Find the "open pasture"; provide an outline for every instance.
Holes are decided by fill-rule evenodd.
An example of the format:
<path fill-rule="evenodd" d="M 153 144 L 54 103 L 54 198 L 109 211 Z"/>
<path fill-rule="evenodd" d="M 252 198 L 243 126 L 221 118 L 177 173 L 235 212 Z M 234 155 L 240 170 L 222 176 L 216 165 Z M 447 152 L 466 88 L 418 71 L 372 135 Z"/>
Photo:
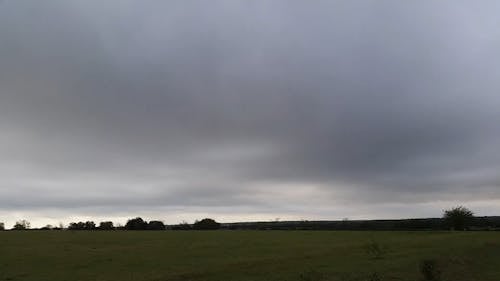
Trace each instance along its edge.
<path fill-rule="evenodd" d="M 161 231 L 155 232 L 123 231 L 95 232 L 75 231 L 10 231 L 0 233 L 0 280 L 24 281 L 81 281 L 85 280 L 108 281 L 188 281 L 250 281 L 267 280 L 271 281 L 362 280 L 423 280 L 419 267 L 423 259 L 430 259 L 436 262 L 443 281 L 500 281 L 500 232 L 368 232 L 328 231 Z"/>

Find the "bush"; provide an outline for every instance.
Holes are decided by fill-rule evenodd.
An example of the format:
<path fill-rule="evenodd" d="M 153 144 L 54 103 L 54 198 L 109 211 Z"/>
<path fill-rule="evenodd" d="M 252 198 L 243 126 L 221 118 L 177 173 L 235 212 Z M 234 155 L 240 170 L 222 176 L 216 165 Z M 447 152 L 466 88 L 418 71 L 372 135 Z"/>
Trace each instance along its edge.
<path fill-rule="evenodd" d="M 422 260 L 420 264 L 420 271 L 423 277 L 423 281 L 440 281 L 441 279 L 441 272 L 440 267 L 437 261 L 433 259 L 425 259 L 427 260 Z"/>

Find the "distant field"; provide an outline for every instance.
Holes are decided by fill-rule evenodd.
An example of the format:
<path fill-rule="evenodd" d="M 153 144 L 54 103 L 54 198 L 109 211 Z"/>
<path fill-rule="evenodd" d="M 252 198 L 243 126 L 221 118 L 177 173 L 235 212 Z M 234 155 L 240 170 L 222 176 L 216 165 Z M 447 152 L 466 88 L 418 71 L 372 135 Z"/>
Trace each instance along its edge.
<path fill-rule="evenodd" d="M 49 281 L 108 280 L 119 281 L 136 280 L 165 281 L 169 280 L 248 281 L 271 280 L 299 280 L 303 281 L 326 280 L 348 281 L 353 280 L 368 280 L 369 275 L 377 272 L 382 280 L 421 280 L 418 263 L 423 259 L 436 259 L 440 265 L 444 281 L 500 281 L 500 232 L 362 232 L 298 231 L 190 231 L 134 232 L 129 231 L 105 232 L 33 231 L 29 232 L 0 232 L 0 280 L 18 280 Z M 383 249 L 378 258 L 366 251 L 366 246 L 375 243 Z"/>

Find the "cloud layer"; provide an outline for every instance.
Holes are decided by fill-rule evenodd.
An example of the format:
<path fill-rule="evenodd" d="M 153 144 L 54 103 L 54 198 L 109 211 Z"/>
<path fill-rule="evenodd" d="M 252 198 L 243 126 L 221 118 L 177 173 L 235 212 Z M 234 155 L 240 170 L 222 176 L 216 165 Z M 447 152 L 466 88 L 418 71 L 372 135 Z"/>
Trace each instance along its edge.
<path fill-rule="evenodd" d="M 439 216 L 441 209 L 455 203 L 469 204 L 484 214 L 500 214 L 500 155 L 497 151 L 500 140 L 500 58 L 499 5 L 494 1 L 478 4 L 465 1 L 398 3 L 391 1 L 359 1 L 355 3 L 323 1 L 308 3 L 297 1 L 197 1 L 139 2 L 61 1 L 0 1 L 0 222 L 32 215 L 38 223 L 74 218 L 123 218 L 136 215 L 156 217 L 172 223 L 208 215 L 223 221 L 274 218 L 310 218 Z"/>

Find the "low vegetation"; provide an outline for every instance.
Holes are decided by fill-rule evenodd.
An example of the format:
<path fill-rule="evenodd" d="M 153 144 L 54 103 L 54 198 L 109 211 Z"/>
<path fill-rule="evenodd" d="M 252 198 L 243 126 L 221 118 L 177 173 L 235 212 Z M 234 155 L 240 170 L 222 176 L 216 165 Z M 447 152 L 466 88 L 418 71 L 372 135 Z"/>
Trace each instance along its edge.
<path fill-rule="evenodd" d="M 423 281 L 440 281 L 441 279 L 441 270 L 438 262 L 434 259 L 425 259 L 421 261 L 420 265 L 420 269 L 423 279 Z"/>
<path fill-rule="evenodd" d="M 498 232 L 456 231 L 407 232 L 363 231 L 182 231 L 27 231 L 20 232 L 6 231 L 0 233 L 0 280 L 25 281 L 58 281 L 62 280 L 83 281 L 91 280 L 110 281 L 252 281 L 258 280 L 277 281 L 389 281 L 393 280 L 424 281 L 500 281 L 500 236 Z M 374 241 L 390 249 L 380 258 L 376 259 L 365 251 L 364 246 Z"/>

